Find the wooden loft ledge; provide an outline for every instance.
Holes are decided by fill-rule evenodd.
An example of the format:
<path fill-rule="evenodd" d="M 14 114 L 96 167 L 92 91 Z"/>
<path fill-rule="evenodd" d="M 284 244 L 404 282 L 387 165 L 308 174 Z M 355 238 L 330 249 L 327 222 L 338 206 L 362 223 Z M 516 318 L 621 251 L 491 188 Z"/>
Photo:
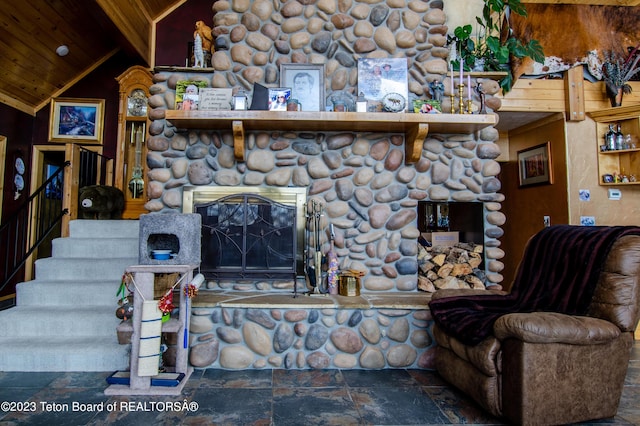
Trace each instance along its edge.
<path fill-rule="evenodd" d="M 578 67 L 573 69 L 580 70 L 574 74 L 567 73 L 564 79 L 539 79 L 521 78 L 517 80 L 510 92 L 505 95 L 500 95 L 502 105 L 498 113 L 507 112 L 546 112 L 553 113 L 557 112 L 566 113 L 566 121 L 579 121 L 584 120 L 586 115 L 591 112 L 609 108 L 611 105 L 605 93 L 605 87 L 603 82 L 590 82 L 582 78 L 582 69 Z M 640 82 L 629 82 L 633 90 L 631 94 L 625 94 L 623 100 L 623 106 L 635 104 L 640 104 Z"/>
<path fill-rule="evenodd" d="M 401 133 L 405 135 L 405 163 L 410 164 L 417 162 L 421 156 L 423 143 L 429 132 L 449 134 L 457 133 L 470 134 L 496 124 L 496 116 L 492 114 L 435 114 L 389 113 L 325 112 L 250 111 L 195 111 L 167 110 L 165 118 L 178 128 L 232 130 L 234 141 L 234 153 L 237 161 L 244 161 L 245 154 L 244 131 L 297 131 L 302 132 L 325 131 L 376 132 Z"/>

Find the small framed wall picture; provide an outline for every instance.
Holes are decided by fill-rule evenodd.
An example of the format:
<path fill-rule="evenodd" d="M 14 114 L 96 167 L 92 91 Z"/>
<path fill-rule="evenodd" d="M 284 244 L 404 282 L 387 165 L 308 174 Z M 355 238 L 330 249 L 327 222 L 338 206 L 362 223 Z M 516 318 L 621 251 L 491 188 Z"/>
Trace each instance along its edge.
<path fill-rule="evenodd" d="M 373 105 L 377 102 L 381 103 L 383 111 L 392 112 L 402 112 L 407 110 L 408 98 L 408 63 L 406 58 L 364 58 L 358 60 L 358 94 L 362 96 Z"/>
<path fill-rule="evenodd" d="M 207 87 L 207 82 L 198 80 L 181 80 L 176 83 L 175 106 L 175 110 L 197 110 L 199 107 L 199 89 Z"/>
<path fill-rule="evenodd" d="M 301 111 L 324 111 L 325 88 L 324 73 L 324 64 L 280 64 L 280 85 L 283 87 L 291 87 L 291 98 L 296 100 L 299 105 Z"/>
<path fill-rule="evenodd" d="M 100 99 L 55 98 L 51 102 L 49 133 L 49 141 L 54 142 L 71 142 L 75 141 L 90 144 L 102 144 L 103 132 L 104 111 L 105 99 Z"/>
<path fill-rule="evenodd" d="M 538 145 L 518 151 L 517 155 L 519 178 L 519 187 L 534 185 L 553 184 L 553 179 L 552 166 L 550 148 L 550 141 L 542 144 Z"/>

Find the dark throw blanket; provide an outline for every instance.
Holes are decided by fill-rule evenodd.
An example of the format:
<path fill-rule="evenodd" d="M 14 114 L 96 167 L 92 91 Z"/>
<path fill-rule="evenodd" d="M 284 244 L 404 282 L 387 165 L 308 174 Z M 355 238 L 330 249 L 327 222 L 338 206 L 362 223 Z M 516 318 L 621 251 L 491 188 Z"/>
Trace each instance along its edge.
<path fill-rule="evenodd" d="M 508 313 L 522 313 L 539 311 L 558 312 L 573 315 L 581 315 L 586 313 L 598 280 L 600 272 L 610 248 L 617 239 L 626 234 L 640 234 L 640 228 L 628 226 L 600 227 L 589 227 L 560 225 L 546 228 L 532 237 L 527 245 L 510 293 L 506 295 L 459 296 L 433 300 L 429 304 L 432 315 L 437 325 L 450 335 L 469 345 L 476 345 L 492 334 L 493 324 L 501 316 Z"/>

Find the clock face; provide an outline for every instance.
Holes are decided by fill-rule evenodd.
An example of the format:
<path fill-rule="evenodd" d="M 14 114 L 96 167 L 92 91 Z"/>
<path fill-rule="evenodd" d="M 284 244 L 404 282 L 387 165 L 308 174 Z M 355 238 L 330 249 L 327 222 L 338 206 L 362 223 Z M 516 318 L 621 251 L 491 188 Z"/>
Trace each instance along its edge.
<path fill-rule="evenodd" d="M 24 188 L 24 180 L 22 176 L 18 174 L 17 173 L 14 177 L 14 182 L 17 191 L 22 191 Z"/>
<path fill-rule="evenodd" d="M 128 116 L 137 116 L 135 117 L 144 116 L 147 114 L 147 97 L 145 93 L 142 89 L 135 89 L 128 98 L 127 111 Z"/>
<path fill-rule="evenodd" d="M 25 170 L 25 165 L 23 160 L 20 157 L 15 160 L 15 166 L 17 173 L 21 175 L 24 174 Z"/>

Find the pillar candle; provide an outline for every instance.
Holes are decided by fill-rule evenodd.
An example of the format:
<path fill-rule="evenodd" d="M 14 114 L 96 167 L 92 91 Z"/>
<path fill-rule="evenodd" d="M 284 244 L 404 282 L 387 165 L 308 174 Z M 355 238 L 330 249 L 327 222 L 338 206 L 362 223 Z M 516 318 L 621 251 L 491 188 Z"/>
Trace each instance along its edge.
<path fill-rule="evenodd" d="M 450 80 L 451 92 L 451 96 L 455 95 L 454 94 L 454 75 L 452 65 L 450 62 Z"/>

